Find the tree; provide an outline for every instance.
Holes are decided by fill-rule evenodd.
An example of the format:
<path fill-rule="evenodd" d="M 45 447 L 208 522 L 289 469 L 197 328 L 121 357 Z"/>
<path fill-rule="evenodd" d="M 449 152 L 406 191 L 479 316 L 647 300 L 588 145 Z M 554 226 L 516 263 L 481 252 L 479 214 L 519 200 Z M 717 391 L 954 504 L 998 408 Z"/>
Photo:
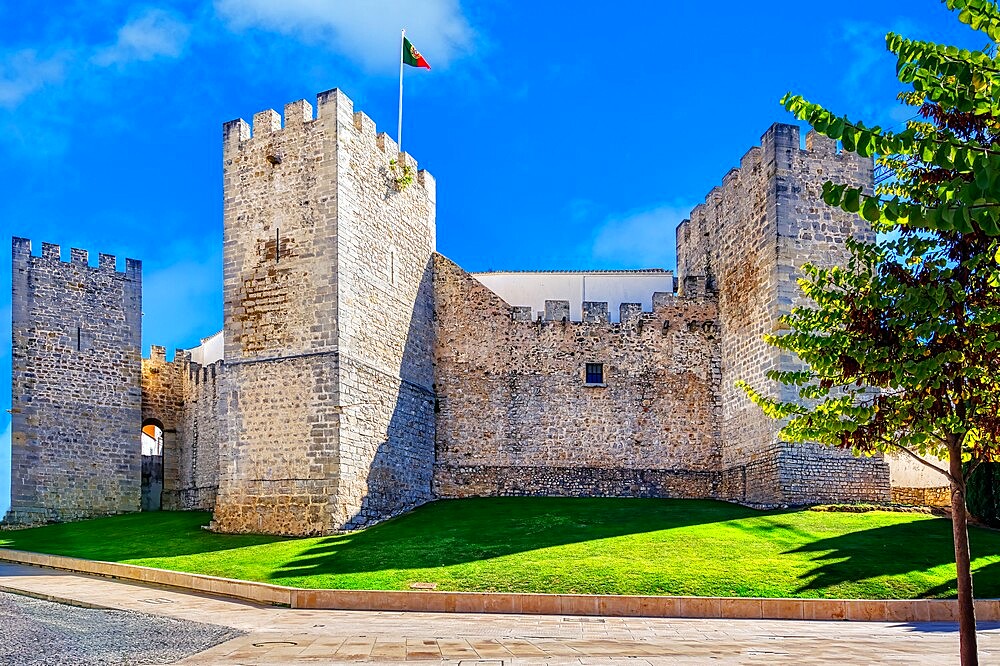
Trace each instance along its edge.
<path fill-rule="evenodd" d="M 775 419 L 787 419 L 780 433 L 788 441 L 813 442 L 851 449 L 856 456 L 898 452 L 940 472 L 950 485 L 959 606 L 961 657 L 964 665 L 978 664 L 966 505 L 966 483 L 980 463 L 1000 459 L 1000 62 L 991 46 L 975 52 L 888 34 L 887 49 L 896 55 L 898 80 L 911 88 L 899 100 L 917 109 L 918 117 L 899 132 L 870 127 L 791 94 L 781 101 L 788 110 L 826 136 L 841 142 L 843 149 L 867 157 L 875 155 L 892 177 L 873 191 L 832 183 L 824 184 L 825 203 L 863 216 L 879 235 L 874 243 L 851 241 L 849 265 L 827 269 L 806 266 L 800 284 L 811 305 L 796 308 L 782 318 L 783 330 L 766 338 L 770 344 L 798 355 L 802 369 L 771 373 L 770 378 L 797 388 L 798 402 L 782 402 L 740 382 L 751 399 Z M 996 41 L 1000 40 L 1000 10 L 988 0 L 943 0 L 961 21 Z"/>

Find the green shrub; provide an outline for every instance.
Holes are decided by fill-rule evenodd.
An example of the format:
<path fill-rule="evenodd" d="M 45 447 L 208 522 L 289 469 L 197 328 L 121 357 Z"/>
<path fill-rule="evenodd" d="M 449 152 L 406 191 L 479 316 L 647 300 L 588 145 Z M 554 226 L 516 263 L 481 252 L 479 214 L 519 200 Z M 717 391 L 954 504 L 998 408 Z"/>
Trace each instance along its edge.
<path fill-rule="evenodd" d="M 967 485 L 967 506 L 970 513 L 983 523 L 995 527 L 1000 527 L 1000 463 L 983 463 L 978 467 L 970 478 Z"/>

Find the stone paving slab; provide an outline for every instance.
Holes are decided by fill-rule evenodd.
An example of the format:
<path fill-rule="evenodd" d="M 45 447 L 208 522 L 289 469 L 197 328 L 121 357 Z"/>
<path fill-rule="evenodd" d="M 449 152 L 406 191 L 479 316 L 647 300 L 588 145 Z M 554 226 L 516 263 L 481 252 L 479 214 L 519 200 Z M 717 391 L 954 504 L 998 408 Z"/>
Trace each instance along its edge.
<path fill-rule="evenodd" d="M 273 607 L 28 566 L 0 563 L 0 588 L 112 608 L 227 626 L 248 633 L 178 663 L 186 665 L 403 663 L 410 662 L 508 666 L 524 664 L 750 664 L 827 664 L 833 662 L 876 664 L 957 664 L 958 630 L 954 623 L 871 623 L 791 620 L 724 620 L 605 617 L 304 610 Z M 1000 663 L 1000 623 L 980 627 L 981 663 Z"/>

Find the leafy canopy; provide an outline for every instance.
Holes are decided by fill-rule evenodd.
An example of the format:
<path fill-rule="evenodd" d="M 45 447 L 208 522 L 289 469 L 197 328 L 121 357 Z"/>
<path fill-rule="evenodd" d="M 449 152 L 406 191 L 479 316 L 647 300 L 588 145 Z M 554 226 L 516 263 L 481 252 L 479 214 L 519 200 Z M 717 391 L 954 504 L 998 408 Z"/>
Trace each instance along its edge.
<path fill-rule="evenodd" d="M 849 265 L 827 269 L 807 264 L 800 285 L 812 304 L 795 308 L 782 319 L 783 331 L 767 337 L 769 344 L 796 353 L 803 363 L 800 370 L 770 373 L 769 378 L 797 388 L 798 401 L 780 401 L 742 382 L 749 396 L 773 418 L 787 419 L 781 435 L 790 441 L 812 441 L 851 449 L 857 454 L 898 451 L 948 458 L 960 455 L 970 473 L 979 462 L 996 459 L 1000 448 L 1000 159 L 1000 63 L 991 46 L 975 52 L 888 34 L 886 48 L 897 56 L 897 78 L 911 88 L 898 97 L 918 114 L 899 132 L 868 126 L 789 93 L 783 100 L 784 107 L 822 134 L 841 142 L 843 150 L 876 157 L 889 178 L 873 191 L 827 182 L 822 193 L 827 204 L 864 217 L 879 235 L 875 242 L 851 241 Z M 961 21 L 996 41 L 1000 39 L 1000 11 L 987 0 L 945 0 Z M 964 489 L 964 480 L 937 466 Z"/>

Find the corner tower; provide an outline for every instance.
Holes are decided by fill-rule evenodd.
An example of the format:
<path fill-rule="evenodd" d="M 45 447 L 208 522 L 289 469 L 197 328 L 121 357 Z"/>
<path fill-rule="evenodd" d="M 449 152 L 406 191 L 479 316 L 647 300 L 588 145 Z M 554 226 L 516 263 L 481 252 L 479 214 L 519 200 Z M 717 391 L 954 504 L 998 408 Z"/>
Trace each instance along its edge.
<path fill-rule="evenodd" d="M 141 486 L 141 393 L 140 384 L 141 262 L 127 258 L 124 273 L 116 270 L 116 256 L 100 253 L 96 267 L 89 264 L 88 251 L 72 248 L 70 262 L 62 261 L 60 246 L 43 242 L 40 256 L 32 255 L 31 240 L 14 237 L 12 249 L 12 502 L 4 522 L 19 524 L 68 521 L 140 510 Z"/>
<path fill-rule="evenodd" d="M 285 106 L 284 123 L 273 109 L 254 115 L 252 132 L 242 119 L 224 125 L 224 359 L 229 377 L 225 435 L 220 448 L 219 486 L 214 526 L 221 531 L 291 534 L 319 534 L 381 520 L 430 499 L 434 444 L 431 260 L 435 242 L 435 180 L 406 155 L 338 90 L 318 94 L 316 112 L 304 99 Z"/>
<path fill-rule="evenodd" d="M 859 217 L 828 206 L 822 200 L 822 183 L 831 180 L 871 190 L 873 186 L 873 161 L 837 149 L 837 143 L 811 131 L 802 150 L 798 126 L 775 124 L 762 137 L 761 146 L 752 148 L 741 161 L 677 229 L 678 270 L 681 283 L 689 276 L 707 275 L 718 289 L 722 348 L 722 462 L 725 498 L 759 504 L 800 504 L 825 501 L 889 501 L 888 467 L 881 457 L 855 458 L 850 452 L 811 444 L 792 444 L 779 440 L 780 424 L 768 418 L 734 384 L 740 378 L 782 400 L 797 400 L 796 390 L 766 378 L 769 370 L 797 370 L 802 363 L 793 355 L 765 344 L 761 336 L 777 330 L 778 318 L 806 300 L 797 283 L 804 263 L 822 266 L 843 265 L 849 256 L 845 239 L 873 239 L 871 228 Z"/>

